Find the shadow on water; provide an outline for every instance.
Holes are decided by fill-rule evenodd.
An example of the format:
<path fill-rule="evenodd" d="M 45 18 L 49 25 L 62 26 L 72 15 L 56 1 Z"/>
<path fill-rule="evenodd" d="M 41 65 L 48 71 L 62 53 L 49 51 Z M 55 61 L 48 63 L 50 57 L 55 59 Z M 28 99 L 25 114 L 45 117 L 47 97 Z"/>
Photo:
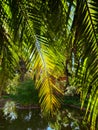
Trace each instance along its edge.
<path fill-rule="evenodd" d="M 1 111 L 0 114 L 0 130 L 89 130 L 89 128 L 86 124 L 82 124 L 83 118 L 83 113 L 82 113 L 79 111 L 75 109 L 66 108 L 66 110 L 61 112 L 57 112 L 55 117 L 50 119 L 45 118 L 40 114 L 40 110 L 39 109 L 27 110 L 17 110 L 18 118 L 14 120 L 10 120 L 9 118 L 5 118 L 5 117 Z"/>

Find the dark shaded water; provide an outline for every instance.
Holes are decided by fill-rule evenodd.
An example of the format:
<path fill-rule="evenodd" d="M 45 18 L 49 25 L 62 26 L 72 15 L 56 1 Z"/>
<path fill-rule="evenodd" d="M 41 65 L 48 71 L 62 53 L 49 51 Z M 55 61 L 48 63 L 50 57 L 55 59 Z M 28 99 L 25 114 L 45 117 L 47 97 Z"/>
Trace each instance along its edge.
<path fill-rule="evenodd" d="M 9 120 L 9 118 L 7 119 L 6 120 L 4 116 L 1 111 L 0 114 L 0 130 L 89 130 L 89 129 L 85 123 L 83 124 L 82 125 L 83 117 L 83 113 L 82 113 L 79 111 L 72 109 L 66 109 L 66 111 L 62 111 L 62 113 L 58 112 L 55 118 L 51 118 L 50 120 L 46 118 L 42 118 L 44 117 L 40 114 L 40 110 L 39 109 L 35 109 L 33 110 L 19 110 L 17 111 L 18 115 L 17 119 L 15 120 Z"/>

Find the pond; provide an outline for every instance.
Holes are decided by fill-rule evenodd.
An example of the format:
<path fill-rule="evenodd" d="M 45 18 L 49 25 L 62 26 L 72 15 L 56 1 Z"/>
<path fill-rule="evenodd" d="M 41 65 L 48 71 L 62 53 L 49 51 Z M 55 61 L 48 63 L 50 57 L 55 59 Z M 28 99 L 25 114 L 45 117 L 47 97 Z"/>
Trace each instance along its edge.
<path fill-rule="evenodd" d="M 10 120 L 10 118 L 5 117 L 1 111 L 0 112 L 0 130 L 88 130 L 91 128 L 87 127 L 87 124 L 86 123 L 82 123 L 83 119 L 83 113 L 78 110 L 71 108 L 67 108 L 61 112 L 58 112 L 56 116 L 57 117 L 52 118 L 48 119 L 50 118 L 44 118 L 41 114 L 39 109 L 25 110 L 19 110 L 18 108 L 17 113 L 17 119 L 13 120 L 15 119 Z"/>

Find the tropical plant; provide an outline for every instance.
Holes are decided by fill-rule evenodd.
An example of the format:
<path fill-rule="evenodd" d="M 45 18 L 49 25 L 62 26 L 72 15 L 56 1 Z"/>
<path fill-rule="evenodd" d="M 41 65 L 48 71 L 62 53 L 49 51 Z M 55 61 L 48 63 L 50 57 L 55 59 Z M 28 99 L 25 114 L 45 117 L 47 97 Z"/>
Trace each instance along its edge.
<path fill-rule="evenodd" d="M 52 112 L 60 105 L 59 102 L 62 92 L 59 86 L 52 81 L 52 77 L 57 78 L 63 74 L 66 78 L 67 85 L 74 85 L 70 83 L 72 83 L 76 86 L 81 87 L 81 91 L 82 107 L 89 91 L 91 89 L 90 94 L 89 101 L 87 109 L 87 115 L 89 109 L 91 110 L 89 116 L 88 120 L 92 122 L 92 129 L 94 130 L 96 119 L 98 115 L 97 109 L 98 107 L 97 89 L 98 85 L 98 4 L 97 0 L 35 0 L 27 0 L 29 1 L 24 0 L 20 1 L 16 0 L 0 0 L 0 61 L 0 90 L 2 90 L 5 80 L 4 79 L 12 78 L 16 72 L 20 73 L 20 80 L 23 81 L 24 79 L 24 75 L 26 71 L 31 69 L 33 73 L 32 74 L 32 78 L 36 79 L 36 87 L 40 90 L 39 93 L 40 101 L 42 109 L 48 112 L 49 110 Z M 74 79 L 74 82 L 70 82 L 69 71 L 71 72 L 72 80 Z"/>
<path fill-rule="evenodd" d="M 23 105 L 32 105 L 30 104 L 36 105 L 37 104 L 38 105 L 39 98 L 38 97 L 38 92 L 35 88 L 35 85 L 33 80 L 31 79 L 27 79 L 29 80 L 25 80 L 24 82 L 18 84 L 15 88 L 14 93 L 11 93 L 7 96 L 10 98 L 14 101 Z"/>
<path fill-rule="evenodd" d="M 60 63 L 63 66 L 61 62 L 64 60 L 64 56 L 60 54 L 57 50 L 51 47 L 51 42 L 52 44 L 54 43 L 53 38 L 50 37 L 50 34 L 46 33 L 50 25 L 46 25 L 45 20 L 48 20 L 47 15 L 48 13 L 46 12 L 44 17 L 43 11 L 46 6 L 47 2 L 44 3 L 39 1 L 36 2 L 28 1 L 28 5 L 25 0 L 20 2 L 18 1 L 1 1 L 0 3 L 2 8 L 4 11 L 3 12 L 7 15 L 3 18 L 1 18 L 2 23 L 0 27 L 4 27 L 7 32 L 6 37 L 10 39 L 10 41 L 8 45 L 8 49 L 11 54 L 9 55 L 7 52 L 8 58 L 9 56 L 13 59 L 7 59 L 7 57 L 4 57 L 3 53 L 5 54 L 5 52 L 3 52 L 2 53 L 3 57 L 1 57 L 2 59 L 4 58 L 10 62 L 5 63 L 1 62 L 1 66 L 10 66 L 5 69 L 6 68 L 2 67 L 2 76 L 6 71 L 4 70 L 8 69 L 10 75 L 11 73 L 13 77 L 15 73 L 20 73 L 20 80 L 23 81 L 24 79 L 24 75 L 29 68 L 32 69 L 33 73 L 32 77 L 36 77 L 36 81 L 37 87 L 40 91 L 39 93 L 40 101 L 42 108 L 46 110 L 48 112 L 49 110 L 53 111 L 53 109 L 60 105 L 58 101 L 60 99 L 59 96 L 62 92 L 52 81 L 51 79 L 51 75 L 52 75 L 56 78 L 59 73 L 59 76 L 63 69 L 59 67 Z M 61 61 L 58 62 L 58 58 L 55 54 L 59 55 Z M 10 68 L 12 71 L 11 64 L 13 68 L 13 72 L 10 73 Z M 3 21 L 7 18 L 7 23 Z M 11 78 L 9 74 L 6 78 Z M 5 47 L 5 43 L 1 45 Z M 43 8 L 39 7 L 43 5 Z M 50 30 L 50 32 L 55 32 L 51 30 Z M 56 45 L 56 39 L 55 41 L 55 47 Z M 56 64 L 58 64 L 58 67 L 56 67 Z M 53 17 L 49 15 L 49 17 L 51 17 L 52 18 Z M 57 34 L 53 34 L 54 36 Z M 1 81 L 2 87 L 3 85 Z M 1 12 L 2 14 L 2 9 Z M 50 24 L 52 23 L 47 23 Z"/>

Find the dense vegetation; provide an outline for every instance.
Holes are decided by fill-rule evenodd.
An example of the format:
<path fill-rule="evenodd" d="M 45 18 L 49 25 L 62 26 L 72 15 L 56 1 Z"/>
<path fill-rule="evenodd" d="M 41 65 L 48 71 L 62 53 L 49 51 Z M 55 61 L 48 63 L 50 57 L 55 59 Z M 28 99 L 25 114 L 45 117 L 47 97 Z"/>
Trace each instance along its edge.
<path fill-rule="evenodd" d="M 82 103 L 82 108 L 86 98 L 88 97 L 88 103 L 87 108 L 86 115 L 88 115 L 88 120 L 91 124 L 92 129 L 94 130 L 96 123 L 96 119 L 98 115 L 98 60 L 98 0 L 26 0 L 0 0 L 0 96 L 7 89 L 12 79 L 13 81 L 17 74 L 19 75 L 18 81 L 22 83 L 25 79 L 25 75 L 27 75 L 35 81 L 35 85 L 39 92 L 39 102 L 43 111 L 52 113 L 59 107 L 62 100 L 63 95 L 66 90 L 66 87 L 71 86 L 75 87 L 80 94 Z M 90 109 L 90 113 L 88 114 L 89 109 Z"/>

